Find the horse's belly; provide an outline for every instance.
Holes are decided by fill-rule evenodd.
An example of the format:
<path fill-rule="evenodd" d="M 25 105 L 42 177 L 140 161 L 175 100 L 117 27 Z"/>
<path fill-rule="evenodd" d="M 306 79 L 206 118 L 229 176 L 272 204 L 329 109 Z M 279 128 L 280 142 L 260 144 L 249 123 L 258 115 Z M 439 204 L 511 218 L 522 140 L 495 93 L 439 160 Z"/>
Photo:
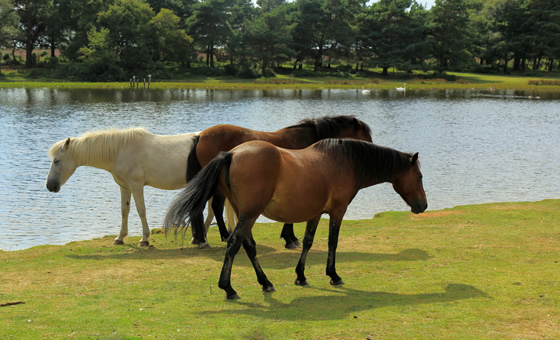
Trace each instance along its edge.
<path fill-rule="evenodd" d="M 263 216 L 276 221 L 286 223 L 296 223 L 305 222 L 314 218 L 322 214 L 322 206 L 311 202 L 292 202 L 292 204 L 285 202 L 280 202 L 273 199 L 266 207 L 262 214 Z"/>

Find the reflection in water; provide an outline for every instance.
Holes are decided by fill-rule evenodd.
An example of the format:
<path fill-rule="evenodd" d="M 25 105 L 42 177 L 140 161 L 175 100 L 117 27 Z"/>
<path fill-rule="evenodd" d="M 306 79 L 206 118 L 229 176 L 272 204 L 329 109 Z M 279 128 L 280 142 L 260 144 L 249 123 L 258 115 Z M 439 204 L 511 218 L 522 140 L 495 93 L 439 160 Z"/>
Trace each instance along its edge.
<path fill-rule="evenodd" d="M 119 190 L 109 173 L 94 168 L 79 168 L 58 194 L 48 192 L 44 183 L 51 163 L 46 154 L 54 142 L 70 136 L 79 136 L 85 131 L 110 127 L 144 126 L 156 134 L 174 134 L 200 130 L 221 123 L 229 123 L 266 131 L 273 131 L 295 123 L 304 118 L 352 113 L 370 125 L 375 143 L 406 151 L 419 151 L 423 166 L 424 182 L 431 210 L 465 204 L 504 201 L 535 200 L 558 197 L 560 178 L 557 166 L 560 155 L 560 106 L 556 99 L 529 100 L 510 96 L 528 96 L 533 94 L 511 92 L 497 93 L 500 97 L 480 97 L 481 93 L 470 91 L 411 91 L 403 92 L 375 90 L 366 95 L 359 90 L 178 90 L 118 90 L 0 89 L 0 193 L 0 249 L 20 249 L 40 244 L 61 244 L 70 241 L 117 234 L 120 227 L 120 203 Z M 381 185 L 361 191 L 348 209 L 347 219 L 369 218 L 380 211 L 409 209 L 389 185 Z M 148 221 L 151 227 L 159 227 L 167 206 L 176 193 L 145 187 Z M 139 219 L 133 207 L 129 219 L 131 235 L 139 235 L 141 230 Z"/>

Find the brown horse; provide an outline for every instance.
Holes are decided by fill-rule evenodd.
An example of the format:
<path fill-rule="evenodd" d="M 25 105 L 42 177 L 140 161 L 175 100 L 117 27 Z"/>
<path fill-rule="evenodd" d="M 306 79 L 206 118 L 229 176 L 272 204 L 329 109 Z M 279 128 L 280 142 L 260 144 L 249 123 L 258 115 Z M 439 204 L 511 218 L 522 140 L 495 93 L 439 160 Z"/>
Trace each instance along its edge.
<path fill-rule="evenodd" d="M 297 125 L 290 126 L 274 132 L 264 132 L 231 125 L 219 125 L 203 130 L 195 141 L 188 157 L 187 168 L 187 182 L 193 179 L 200 170 L 204 167 L 222 151 L 228 151 L 245 142 L 256 140 L 266 141 L 283 148 L 292 149 L 302 149 L 324 138 L 350 138 L 372 142 L 371 131 L 368 125 L 352 116 L 334 116 L 315 119 L 301 120 Z M 218 191 L 214 197 L 212 207 L 220 232 L 222 240 L 226 241 L 229 235 L 224 223 L 222 214 L 224 202 L 224 196 Z M 199 216 L 191 216 L 193 239 L 191 243 L 197 244 L 201 247 L 206 246 L 202 212 Z M 293 224 L 286 224 L 280 236 L 286 240 L 286 248 L 295 248 L 300 244 L 293 231 Z"/>
<path fill-rule="evenodd" d="M 360 141 L 345 139 L 325 139 L 303 150 L 292 150 L 280 148 L 264 141 L 254 141 L 243 144 L 228 152 L 223 152 L 205 167 L 196 178 L 189 182 L 185 190 L 177 197 L 168 210 L 164 224 L 166 230 L 203 211 L 206 201 L 211 197 L 218 185 L 239 215 L 239 220 L 227 242 L 225 258 L 218 286 L 226 291 L 228 299 L 240 298 L 229 282 L 234 257 L 242 244 L 245 249 L 255 269 L 258 281 L 266 292 L 275 291 L 273 284 L 267 279 L 256 258 L 256 246 L 252 236 L 252 228 L 259 215 L 283 222 L 292 223 L 307 221 L 301 257 L 296 268 L 296 285 L 307 285 L 304 273 L 307 254 L 311 247 L 317 226 L 322 214 L 327 213 L 330 217 L 326 274 L 330 277 L 333 285 L 343 284 L 335 269 L 335 256 L 341 222 L 349 204 L 360 189 L 384 182 L 391 182 L 394 189 L 411 208 L 412 213 L 421 213 L 428 207 L 418 160 L 418 154 L 410 154 Z"/>

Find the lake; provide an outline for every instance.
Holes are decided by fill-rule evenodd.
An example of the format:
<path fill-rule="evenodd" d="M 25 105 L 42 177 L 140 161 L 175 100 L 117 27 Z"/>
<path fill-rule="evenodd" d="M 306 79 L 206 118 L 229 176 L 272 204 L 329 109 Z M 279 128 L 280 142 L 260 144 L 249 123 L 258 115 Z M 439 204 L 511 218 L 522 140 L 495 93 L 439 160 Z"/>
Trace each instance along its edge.
<path fill-rule="evenodd" d="M 271 132 L 296 123 L 301 119 L 329 115 L 352 114 L 370 125 L 375 143 L 410 152 L 419 152 L 430 210 L 468 204 L 509 201 L 532 201 L 550 198 L 560 198 L 560 98 L 545 98 L 529 100 L 527 96 L 513 92 L 493 94 L 467 91 L 427 91 L 419 92 L 374 91 L 365 95 L 359 90 L 79 90 L 53 89 L 0 89 L 0 250 L 16 250 L 44 244 L 58 244 L 116 234 L 120 228 L 120 196 L 118 187 L 108 172 L 88 167 L 80 167 L 58 193 L 50 193 L 45 186 L 45 180 L 51 163 L 46 153 L 54 142 L 71 136 L 76 137 L 87 131 L 112 127 L 125 128 L 142 125 L 155 134 L 176 134 L 201 130 L 217 124 L 227 123 Z M 410 210 L 388 183 L 361 190 L 349 208 L 345 219 L 366 219 L 381 211 Z M 145 188 L 148 221 L 151 228 L 160 227 L 167 207 L 177 192 Z M 129 235 L 140 235 L 141 227 L 136 210 L 132 207 L 129 219 Z"/>

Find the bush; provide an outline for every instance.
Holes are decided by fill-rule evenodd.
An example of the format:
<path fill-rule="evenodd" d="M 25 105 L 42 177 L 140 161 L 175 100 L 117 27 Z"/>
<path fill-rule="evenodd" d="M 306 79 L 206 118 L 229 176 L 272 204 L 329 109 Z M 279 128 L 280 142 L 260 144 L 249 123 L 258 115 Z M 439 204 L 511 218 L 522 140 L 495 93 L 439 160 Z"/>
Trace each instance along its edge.
<path fill-rule="evenodd" d="M 194 75 L 205 76 L 210 77 L 221 76 L 225 75 L 225 71 L 224 70 L 219 68 L 205 67 L 202 67 L 198 68 L 193 68 L 191 72 Z"/>
<path fill-rule="evenodd" d="M 298 69 L 293 72 L 293 74 L 294 76 L 299 77 L 314 77 L 319 76 L 321 75 L 317 72 L 311 71 L 312 70 L 300 69 L 302 70 Z"/>
<path fill-rule="evenodd" d="M 238 70 L 236 66 L 232 64 L 229 64 L 225 66 L 224 69 L 225 74 L 230 76 L 234 76 L 237 74 Z"/>
<path fill-rule="evenodd" d="M 53 57 L 48 57 L 46 60 L 46 66 L 49 68 L 55 68 L 59 63 L 59 59 L 55 56 L 51 56 Z"/>
<path fill-rule="evenodd" d="M 253 79 L 261 77 L 260 76 L 260 74 L 254 67 L 246 66 L 244 67 L 243 67 L 237 72 L 236 77 L 244 79 Z"/>

